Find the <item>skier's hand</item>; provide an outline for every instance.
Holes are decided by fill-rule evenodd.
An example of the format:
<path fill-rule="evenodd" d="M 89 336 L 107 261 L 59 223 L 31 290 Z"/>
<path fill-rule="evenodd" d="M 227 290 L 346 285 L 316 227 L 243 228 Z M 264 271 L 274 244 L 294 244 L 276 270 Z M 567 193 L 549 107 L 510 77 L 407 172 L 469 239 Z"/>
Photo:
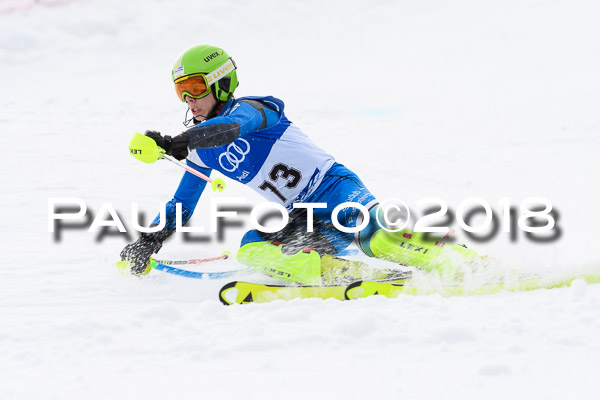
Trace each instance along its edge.
<path fill-rule="evenodd" d="M 122 261 L 127 261 L 131 269 L 131 273 L 135 275 L 144 275 L 150 272 L 150 257 L 160 249 L 163 245 L 157 239 L 150 235 L 146 236 L 142 236 L 135 242 L 126 246 L 121 252 L 120 255 Z"/>
<path fill-rule="evenodd" d="M 155 141 L 158 146 L 165 150 L 166 150 L 166 144 L 165 140 L 161 134 L 161 133 L 157 131 L 148 130 L 145 132 L 145 136 L 149 137 Z"/>
<path fill-rule="evenodd" d="M 163 136 L 159 133 L 161 132 L 147 130 L 145 133 L 145 135 L 151 138 L 156 142 L 158 146 L 165 150 L 166 154 L 170 155 L 174 157 L 179 160 L 186 158 L 188 154 L 188 136 L 185 132 L 175 137 L 167 136 L 169 135 Z"/>

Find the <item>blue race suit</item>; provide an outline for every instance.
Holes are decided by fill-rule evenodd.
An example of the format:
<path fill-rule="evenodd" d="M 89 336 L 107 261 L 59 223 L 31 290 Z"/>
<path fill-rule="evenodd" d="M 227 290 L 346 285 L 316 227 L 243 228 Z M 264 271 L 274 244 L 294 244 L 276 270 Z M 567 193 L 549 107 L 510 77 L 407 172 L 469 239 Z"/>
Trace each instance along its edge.
<path fill-rule="evenodd" d="M 293 203 L 327 203 L 327 208 L 314 209 L 315 234 L 305 236 L 306 240 L 300 240 L 300 246 L 316 247 L 318 251 L 334 254 L 342 250 L 352 242 L 354 235 L 336 230 L 331 224 L 331 212 L 338 204 L 349 201 L 369 206 L 375 203 L 375 198 L 353 172 L 335 161 L 334 157 L 318 147 L 284 115 L 284 104 L 281 100 L 270 97 L 247 97 L 228 101 L 216 116 L 205 121 L 188 130 L 190 153 L 187 159 L 188 165 L 209 176 L 213 168 L 228 177 L 250 187 L 268 200 L 278 203 L 292 211 Z M 183 224 L 189 220 L 207 183 L 186 171 L 173 198 L 167 205 L 167 229 L 175 229 L 175 203 L 182 203 Z M 284 240 L 289 239 L 289 235 L 302 236 L 300 226 L 295 226 L 292 230 L 288 229 L 279 234 L 266 235 L 255 231 L 248 232 L 242 240 L 242 245 L 249 242 L 277 238 Z M 344 226 L 355 227 L 359 211 L 354 208 L 346 208 L 340 212 L 338 218 Z M 321 240 L 325 245 L 320 248 L 312 245 L 314 240 Z M 299 210 L 293 210 L 291 216 L 300 215 Z M 159 224 L 158 216 L 152 224 Z M 297 221 L 305 222 L 301 216 Z M 301 224 L 305 232 L 307 226 Z"/>

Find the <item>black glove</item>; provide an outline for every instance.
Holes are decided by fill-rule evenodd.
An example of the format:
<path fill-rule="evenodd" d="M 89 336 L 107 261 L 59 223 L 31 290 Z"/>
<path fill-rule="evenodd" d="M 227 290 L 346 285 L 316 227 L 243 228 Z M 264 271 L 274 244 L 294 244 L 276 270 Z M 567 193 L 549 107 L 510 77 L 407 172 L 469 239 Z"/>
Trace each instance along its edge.
<path fill-rule="evenodd" d="M 146 274 L 150 271 L 147 268 L 151 255 L 159 251 L 162 246 L 162 242 L 156 236 L 150 235 L 143 235 L 135 242 L 126 246 L 121 252 L 120 254 L 122 261 L 129 261 L 131 264 L 131 273 L 135 275 Z"/>
<path fill-rule="evenodd" d="M 163 137 L 159 132 L 155 131 L 146 131 L 145 135 L 151 138 L 156 142 L 158 146 L 165 150 L 167 154 L 172 156 L 179 160 L 186 158 L 188 154 L 188 136 L 185 132 L 177 136 L 173 137 L 167 135 Z"/>

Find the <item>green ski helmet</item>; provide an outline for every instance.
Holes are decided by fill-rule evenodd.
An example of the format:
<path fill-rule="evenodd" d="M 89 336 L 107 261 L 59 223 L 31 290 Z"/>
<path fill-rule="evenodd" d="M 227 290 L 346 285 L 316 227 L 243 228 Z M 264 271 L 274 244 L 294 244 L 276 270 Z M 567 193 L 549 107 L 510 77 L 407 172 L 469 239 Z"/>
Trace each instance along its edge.
<path fill-rule="evenodd" d="M 225 102 L 231 98 L 238 84 L 235 62 L 224 50 L 218 47 L 204 44 L 195 46 L 188 49 L 178 57 L 172 71 L 172 77 L 175 87 L 179 99 L 185 102 L 185 96 L 189 96 L 195 98 L 202 98 L 213 92 L 217 100 Z"/>

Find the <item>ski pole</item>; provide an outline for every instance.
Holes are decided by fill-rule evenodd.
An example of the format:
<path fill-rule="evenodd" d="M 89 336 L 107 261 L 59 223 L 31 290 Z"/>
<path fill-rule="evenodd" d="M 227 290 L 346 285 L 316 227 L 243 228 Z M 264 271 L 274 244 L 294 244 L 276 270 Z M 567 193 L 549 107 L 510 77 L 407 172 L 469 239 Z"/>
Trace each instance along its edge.
<path fill-rule="evenodd" d="M 211 184 L 211 188 L 215 191 L 219 191 L 220 192 L 224 190 L 225 186 L 225 182 L 220 178 L 212 179 L 207 176 L 184 163 L 169 155 L 165 153 L 161 153 L 161 158 L 169 161 L 175 164 L 196 176 L 206 181 Z"/>
<path fill-rule="evenodd" d="M 166 260 L 152 259 L 155 261 L 162 264 L 167 265 L 177 265 L 194 264 L 198 264 L 210 262 L 219 260 L 223 260 L 228 259 L 231 255 L 230 251 L 225 251 L 222 255 L 214 257 L 194 259 L 184 260 Z"/>

